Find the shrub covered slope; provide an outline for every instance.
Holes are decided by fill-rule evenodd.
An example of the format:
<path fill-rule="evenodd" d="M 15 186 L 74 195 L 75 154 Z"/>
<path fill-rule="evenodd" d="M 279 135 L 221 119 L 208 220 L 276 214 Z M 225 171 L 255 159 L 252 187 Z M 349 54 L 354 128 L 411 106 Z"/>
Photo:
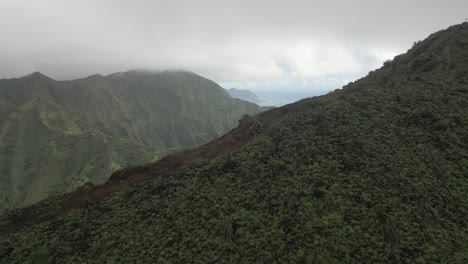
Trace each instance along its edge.
<path fill-rule="evenodd" d="M 62 220 L 35 225 L 0 238 L 0 260 L 6 263 L 48 262 L 127 263 L 132 262 L 189 263 L 468 263 L 468 24 L 464 23 L 434 34 L 368 76 L 318 100 L 306 100 L 296 103 L 297 107 L 278 125 L 253 143 L 215 160 L 201 160 L 140 185 L 114 194 L 71 213 Z M 2 218 L 5 224 L 12 216 Z"/>

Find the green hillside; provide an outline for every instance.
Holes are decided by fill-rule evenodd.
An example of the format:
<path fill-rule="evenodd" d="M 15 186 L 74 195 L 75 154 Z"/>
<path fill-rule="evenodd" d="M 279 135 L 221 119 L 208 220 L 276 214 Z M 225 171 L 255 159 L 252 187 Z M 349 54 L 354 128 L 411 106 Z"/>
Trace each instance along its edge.
<path fill-rule="evenodd" d="M 237 120 L 244 114 L 251 114 L 260 112 L 259 106 L 239 100 L 231 99 L 227 93 L 214 82 L 188 72 L 169 72 L 157 73 L 133 71 L 111 75 L 106 77 L 96 75 L 83 79 L 71 81 L 55 81 L 37 72 L 19 79 L 0 80 L 0 208 L 16 207 L 31 204 L 56 193 L 73 190 L 87 182 L 96 184 L 105 182 L 113 171 L 131 164 L 138 164 L 154 161 L 172 149 L 192 147 L 205 143 L 227 132 L 237 124 Z"/>
<path fill-rule="evenodd" d="M 297 263 L 468 263 L 468 22 L 434 34 L 366 77 L 325 96 L 308 99 L 260 114 L 259 118 L 268 129 L 257 139 L 247 130 L 242 134 L 243 125 L 215 144 L 231 144 L 230 139 L 250 135 L 250 144 L 212 160 L 200 160 L 149 181 L 91 202 L 67 214 L 58 214 L 55 220 L 38 223 L 24 221 L 55 210 L 66 204 L 67 196 L 55 197 L 35 206 L 3 215 L 0 219 L 2 230 L 11 232 L 0 233 L 0 260 L 4 263 Z M 128 177 L 137 177 L 157 167 L 158 163 L 127 171 Z M 171 159 L 183 158 L 183 154 L 174 154 Z"/>

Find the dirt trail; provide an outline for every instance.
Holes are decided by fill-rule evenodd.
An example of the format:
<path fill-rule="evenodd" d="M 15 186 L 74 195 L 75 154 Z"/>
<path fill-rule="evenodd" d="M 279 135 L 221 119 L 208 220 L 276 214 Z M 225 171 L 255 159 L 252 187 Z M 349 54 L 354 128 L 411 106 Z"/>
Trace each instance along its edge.
<path fill-rule="evenodd" d="M 85 207 L 94 201 L 98 200 L 110 194 L 127 188 L 165 174 L 169 171 L 176 169 L 188 164 L 193 161 L 200 159 L 215 159 L 255 140 L 253 132 L 250 128 L 252 122 L 248 121 L 241 124 L 230 132 L 218 139 L 199 147 L 175 153 L 154 163 L 131 167 L 118 171 L 112 174 L 110 179 L 106 183 L 88 188 L 82 188 L 77 190 L 72 193 L 71 197 L 59 211 L 38 217 L 21 219 L 6 230 L 0 233 L 0 237 L 3 237 L 27 227 L 49 221 L 60 220 L 73 210 Z M 284 119 L 288 113 L 298 109 L 306 103 L 313 102 L 317 102 L 331 99 L 335 97 L 337 93 L 325 95 L 301 100 L 295 103 L 263 112 L 255 117 L 262 122 L 263 128 L 263 132 L 258 138 L 263 135 L 268 134 L 270 130 Z"/>

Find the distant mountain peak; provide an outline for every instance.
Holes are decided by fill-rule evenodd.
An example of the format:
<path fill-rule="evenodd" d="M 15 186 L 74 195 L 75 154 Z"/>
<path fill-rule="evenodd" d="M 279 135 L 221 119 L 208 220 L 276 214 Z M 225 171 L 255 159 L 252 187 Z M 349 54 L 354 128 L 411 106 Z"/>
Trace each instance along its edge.
<path fill-rule="evenodd" d="M 22 79 L 39 80 L 43 79 L 46 80 L 53 80 L 53 79 L 45 75 L 38 71 L 36 71 L 34 72 L 29 74 L 22 77 L 21 77 Z"/>
<path fill-rule="evenodd" d="M 116 72 L 111 74 L 110 74 L 105 77 L 123 77 L 125 76 L 125 72 Z"/>
<path fill-rule="evenodd" d="M 174 70 L 159 70 L 141 69 L 132 69 L 119 74 L 124 75 L 168 75 L 166 74 L 175 75 L 185 74 L 194 75 L 198 75 L 194 73 L 189 71 L 173 69 Z"/>
<path fill-rule="evenodd" d="M 104 77 L 100 74 L 93 74 L 95 75 L 91 75 L 83 79 L 95 80 L 96 79 L 100 79 Z"/>
<path fill-rule="evenodd" d="M 258 103 L 262 102 L 261 101 L 256 94 L 249 90 L 245 89 L 229 88 L 231 89 L 226 89 L 226 90 L 229 94 L 231 97 L 247 101 L 258 104 Z"/>

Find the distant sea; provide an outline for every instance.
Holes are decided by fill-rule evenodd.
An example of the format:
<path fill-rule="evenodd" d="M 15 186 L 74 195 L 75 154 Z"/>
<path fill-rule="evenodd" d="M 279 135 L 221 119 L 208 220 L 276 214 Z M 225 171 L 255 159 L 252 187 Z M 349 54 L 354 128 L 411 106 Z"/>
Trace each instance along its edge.
<path fill-rule="evenodd" d="M 251 90 L 261 99 L 260 106 L 275 106 L 277 107 L 292 103 L 300 100 L 306 98 L 326 94 L 331 90 L 269 90 L 265 90 Z"/>

